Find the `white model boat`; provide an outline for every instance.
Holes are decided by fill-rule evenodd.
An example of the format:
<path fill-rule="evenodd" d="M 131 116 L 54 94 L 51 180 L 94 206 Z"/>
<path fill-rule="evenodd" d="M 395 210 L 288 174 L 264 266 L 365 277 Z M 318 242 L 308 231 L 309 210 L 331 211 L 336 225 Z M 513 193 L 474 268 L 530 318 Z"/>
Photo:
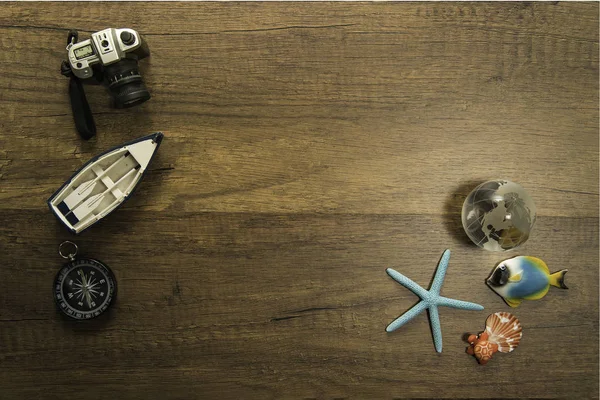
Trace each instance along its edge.
<path fill-rule="evenodd" d="M 79 170 L 56 192 L 49 198 L 48 203 L 50 209 L 63 224 L 73 232 L 77 234 L 88 228 L 113 211 L 129 197 L 141 179 L 146 169 L 163 139 L 163 134 L 158 132 L 124 144 L 91 159 Z"/>

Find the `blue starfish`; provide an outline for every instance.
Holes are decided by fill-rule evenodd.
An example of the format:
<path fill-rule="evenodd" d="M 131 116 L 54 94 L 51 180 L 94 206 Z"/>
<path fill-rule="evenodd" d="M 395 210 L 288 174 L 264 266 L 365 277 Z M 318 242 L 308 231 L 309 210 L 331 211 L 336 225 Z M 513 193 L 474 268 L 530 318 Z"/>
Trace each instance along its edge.
<path fill-rule="evenodd" d="M 410 279 L 396 271 L 390 268 L 386 269 L 387 274 L 396 281 L 410 290 L 422 299 L 421 301 L 387 326 L 386 331 L 391 332 L 399 328 L 418 315 L 428 308 L 430 324 L 433 334 L 433 338 L 436 351 L 441 353 L 442 349 L 442 334 L 438 310 L 438 306 L 443 306 L 467 310 L 482 310 L 485 308 L 478 304 L 444 297 L 440 295 L 440 290 L 444 280 L 450 257 L 451 252 L 447 248 L 444 252 L 440 261 L 432 285 L 428 291 Z"/>

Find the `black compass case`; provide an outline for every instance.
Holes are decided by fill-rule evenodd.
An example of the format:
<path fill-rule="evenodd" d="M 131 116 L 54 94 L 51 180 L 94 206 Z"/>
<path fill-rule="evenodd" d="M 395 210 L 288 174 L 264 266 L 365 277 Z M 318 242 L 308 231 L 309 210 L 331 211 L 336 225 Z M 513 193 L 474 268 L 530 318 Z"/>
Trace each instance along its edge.
<path fill-rule="evenodd" d="M 96 259 L 86 258 L 78 258 L 66 263 L 57 274 L 54 283 L 54 298 L 59 311 L 68 318 L 76 320 L 89 320 L 98 317 L 107 311 L 117 297 L 117 285 L 115 277 L 111 269 L 105 264 Z"/>

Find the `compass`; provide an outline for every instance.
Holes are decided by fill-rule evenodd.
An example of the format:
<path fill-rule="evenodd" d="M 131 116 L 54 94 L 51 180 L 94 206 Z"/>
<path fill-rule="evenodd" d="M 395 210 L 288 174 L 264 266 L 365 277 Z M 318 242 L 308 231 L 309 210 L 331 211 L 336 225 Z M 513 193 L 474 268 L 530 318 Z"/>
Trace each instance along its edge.
<path fill-rule="evenodd" d="M 109 308 L 116 296 L 117 288 L 115 276 L 108 266 L 96 259 L 80 257 L 75 259 L 78 247 L 73 242 L 63 242 L 59 248 L 59 253 L 62 257 L 70 260 L 61 269 L 56 276 L 54 284 L 54 298 L 60 311 L 68 317 L 79 320 L 91 319 L 99 316 Z M 66 255 L 62 252 L 66 246 L 73 247 L 72 251 Z"/>

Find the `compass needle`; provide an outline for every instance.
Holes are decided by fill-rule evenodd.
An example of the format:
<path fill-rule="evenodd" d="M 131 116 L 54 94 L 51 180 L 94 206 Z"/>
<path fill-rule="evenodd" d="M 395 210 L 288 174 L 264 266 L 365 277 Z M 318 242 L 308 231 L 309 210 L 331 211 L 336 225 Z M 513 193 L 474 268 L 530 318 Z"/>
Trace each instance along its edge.
<path fill-rule="evenodd" d="M 88 308 L 92 309 L 92 303 L 91 305 L 92 301 L 91 296 L 89 292 L 86 292 L 86 299 L 88 306 Z"/>

